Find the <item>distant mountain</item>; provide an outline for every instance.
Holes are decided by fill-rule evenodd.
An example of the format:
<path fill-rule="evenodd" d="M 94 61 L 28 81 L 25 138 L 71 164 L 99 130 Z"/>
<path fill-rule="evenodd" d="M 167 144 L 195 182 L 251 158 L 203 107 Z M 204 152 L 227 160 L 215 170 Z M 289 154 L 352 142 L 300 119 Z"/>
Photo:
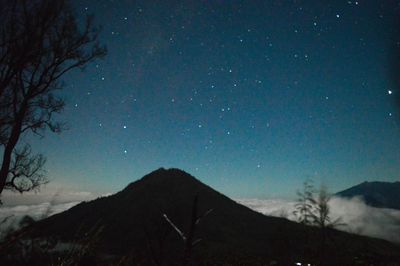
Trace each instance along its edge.
<path fill-rule="evenodd" d="M 62 242 L 79 243 L 80 250 L 90 250 L 91 260 L 87 265 L 100 265 L 106 262 L 134 265 L 183 265 L 184 245 L 181 238 L 164 216 L 165 213 L 169 220 L 188 237 L 193 214 L 194 198 L 198 194 L 198 214 L 204 213 L 211 209 L 213 210 L 198 223 L 193 240 L 202 239 L 192 250 L 189 260 L 195 265 L 269 265 L 275 261 L 278 265 L 294 265 L 297 261 L 313 263 L 325 258 L 325 265 L 351 265 L 356 262 L 379 262 L 400 261 L 400 247 L 389 242 L 332 230 L 322 232 L 318 228 L 305 226 L 285 219 L 265 216 L 237 203 L 194 178 L 194 177 L 178 169 L 159 169 L 130 184 L 123 190 L 113 195 L 82 203 L 66 211 L 43 220 L 26 229 L 22 235 L 34 239 L 55 238 Z"/>
<path fill-rule="evenodd" d="M 400 209 L 400 182 L 365 182 L 337 193 L 335 195 L 342 197 L 349 198 L 357 196 L 362 197 L 367 204 L 374 207 L 385 208 Z"/>

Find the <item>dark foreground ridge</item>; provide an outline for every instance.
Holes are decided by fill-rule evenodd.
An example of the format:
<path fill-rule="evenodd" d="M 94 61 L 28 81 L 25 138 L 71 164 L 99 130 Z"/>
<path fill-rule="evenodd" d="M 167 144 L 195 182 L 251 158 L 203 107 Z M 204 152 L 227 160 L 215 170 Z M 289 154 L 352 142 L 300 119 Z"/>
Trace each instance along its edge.
<path fill-rule="evenodd" d="M 227 265 L 279 265 L 292 265 L 296 262 L 304 262 L 323 265 L 387 265 L 391 262 L 400 261 L 400 247 L 386 241 L 359 236 L 333 230 L 324 231 L 324 237 L 319 229 L 292 222 L 285 219 L 265 216 L 237 203 L 206 185 L 187 173 L 177 169 L 159 169 L 130 184 L 123 190 L 113 195 L 82 203 L 62 213 L 52 216 L 25 229 L 24 236 L 35 239 L 55 239 L 59 243 L 69 243 L 73 246 L 78 246 L 83 255 L 78 256 L 81 265 Z M 197 194 L 197 217 L 211 209 L 213 210 L 199 222 L 195 228 L 190 255 L 181 237 L 166 219 L 163 214 L 187 237 L 191 227 L 194 199 Z"/>
<path fill-rule="evenodd" d="M 374 207 L 383 208 L 400 209 L 400 182 L 378 182 L 364 182 L 358 185 L 354 186 L 350 188 L 337 193 L 336 195 L 344 198 L 361 197 L 364 199 L 365 203 L 369 205 Z"/>

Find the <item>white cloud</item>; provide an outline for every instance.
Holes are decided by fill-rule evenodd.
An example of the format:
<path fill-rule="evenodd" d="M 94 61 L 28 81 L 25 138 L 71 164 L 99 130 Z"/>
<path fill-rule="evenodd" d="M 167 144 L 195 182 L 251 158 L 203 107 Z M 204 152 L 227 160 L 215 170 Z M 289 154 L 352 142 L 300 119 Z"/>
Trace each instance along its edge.
<path fill-rule="evenodd" d="M 75 191 L 60 189 L 51 189 L 44 192 L 39 192 L 37 193 L 33 192 L 29 192 L 21 194 L 8 191 L 4 191 L 1 197 L 4 206 L 30 205 L 35 205 L 48 202 L 46 203 L 58 204 L 76 201 L 86 201 L 91 200 L 96 198 L 101 195 L 95 193 L 83 191 Z"/>
<path fill-rule="evenodd" d="M 281 199 L 259 199 L 254 198 L 250 199 L 236 199 L 237 202 L 250 208 L 251 209 L 266 215 L 280 217 L 288 218 L 292 220 L 295 218 L 292 213 L 294 209 L 295 202 L 290 201 Z"/>
<path fill-rule="evenodd" d="M 21 194 L 5 191 L 2 195 L 1 199 L 3 204 L 0 208 L 0 239 L 10 230 L 18 229 L 20 221 L 26 214 L 35 220 L 39 220 L 66 210 L 74 206 L 83 201 L 87 201 L 92 200 L 102 195 L 84 191 L 75 191 L 59 189 L 51 189 L 44 192 L 37 193 L 31 192 Z"/>
<path fill-rule="evenodd" d="M 329 203 L 331 211 L 331 218 L 334 219 L 341 217 L 346 226 L 339 228 L 341 230 L 373 237 L 382 238 L 391 241 L 400 242 L 400 210 L 377 208 L 371 207 L 365 204 L 361 198 L 344 199 L 344 198 L 333 197 Z M 49 197 L 42 197 L 39 199 L 52 199 L 46 202 L 41 202 L 37 204 L 27 204 L 11 206 L 9 205 L 4 205 L 0 207 L 0 238 L 4 235 L 8 228 L 16 228 L 20 220 L 23 216 L 28 215 L 37 220 L 66 210 L 85 200 L 95 199 L 95 195 L 88 192 L 69 192 L 60 195 Z M 295 202 L 281 199 L 237 199 L 236 201 L 254 210 L 267 215 L 279 217 L 284 217 L 294 221 L 297 220 L 293 213 Z M 25 202 L 31 198 L 24 198 Z"/>
<path fill-rule="evenodd" d="M 13 230 L 18 229 L 20 220 L 27 215 L 31 217 L 35 220 L 39 220 L 55 214 L 66 210 L 80 203 L 75 201 L 76 202 L 72 202 L 57 204 L 50 204 L 49 202 L 33 205 L 4 206 L 0 207 L 0 239 L 6 235 L 9 230 Z"/>
<path fill-rule="evenodd" d="M 382 238 L 391 241 L 400 242 L 400 210 L 379 208 L 376 208 L 366 205 L 362 199 L 357 197 L 350 199 L 346 199 L 337 197 L 333 197 L 329 203 L 331 211 L 331 218 L 335 219 L 340 217 L 346 225 L 337 229 L 341 230 L 373 237 Z M 291 201 L 276 199 L 237 199 L 237 202 L 266 215 L 281 217 L 285 217 L 291 220 L 296 220 L 293 214 L 294 206 L 295 202 Z"/>
<path fill-rule="evenodd" d="M 361 198 L 356 197 L 351 199 L 345 199 L 336 197 L 331 200 L 330 204 L 332 211 L 332 217 L 343 217 L 343 221 L 347 224 L 347 231 L 364 235 L 386 239 L 392 241 L 400 242 L 400 210 L 381 208 L 376 208 L 366 205 Z"/>

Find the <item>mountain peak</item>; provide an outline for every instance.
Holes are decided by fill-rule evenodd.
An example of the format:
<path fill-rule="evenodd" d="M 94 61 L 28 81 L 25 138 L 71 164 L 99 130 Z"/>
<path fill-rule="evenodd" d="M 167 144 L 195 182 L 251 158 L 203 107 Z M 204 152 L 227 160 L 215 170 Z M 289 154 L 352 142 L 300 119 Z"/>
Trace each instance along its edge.
<path fill-rule="evenodd" d="M 153 259 L 162 260 L 164 265 L 176 265 L 182 256 L 182 236 L 192 232 L 195 239 L 203 239 L 193 251 L 192 255 L 193 261 L 201 261 L 210 265 L 251 265 L 266 264 L 273 260 L 281 261 L 283 265 L 294 264 L 295 259 L 302 258 L 304 245 L 299 245 L 308 236 L 312 236 L 309 243 L 316 243 L 312 249 L 318 250 L 318 236 L 316 229 L 292 222 L 285 219 L 265 216 L 237 203 L 183 171 L 175 168 L 170 169 L 160 168 L 130 184 L 123 190 L 111 196 L 80 204 L 64 212 L 40 221 L 32 227 L 30 233 L 33 238 L 51 236 L 68 243 L 78 238 L 82 238 L 97 230 L 95 252 L 120 261 L 118 258 L 129 255 L 137 260 L 135 264 L 148 265 L 153 263 Z M 374 246 L 382 246 L 381 250 L 389 250 L 390 254 L 398 254 L 398 248 L 386 242 L 346 234 L 334 231 L 337 244 L 351 242 L 354 248 L 337 251 L 336 246 L 330 245 L 326 250 L 328 257 L 352 260 L 355 254 L 361 254 L 358 248 L 367 240 Z M 193 224 L 197 225 L 195 232 L 191 230 Z M 378 258 L 382 258 L 383 254 L 377 254 Z M 179 229 L 179 235 L 174 227 Z M 238 263 L 245 260 L 248 263 Z"/>
<path fill-rule="evenodd" d="M 160 168 L 144 176 L 140 179 L 129 184 L 123 191 L 129 191 L 133 189 L 137 189 L 138 186 L 153 187 L 151 188 L 159 187 L 165 190 L 175 189 L 179 187 L 182 188 L 205 187 L 209 187 L 202 183 L 193 176 L 186 172 L 180 169 L 176 168 L 171 168 L 167 169 L 163 168 Z"/>
<path fill-rule="evenodd" d="M 162 167 L 158 169 L 157 169 L 141 178 L 142 180 L 156 178 L 168 178 L 185 177 L 190 178 L 188 177 L 194 178 L 193 176 L 183 170 L 176 168 L 171 168 L 167 169 Z"/>

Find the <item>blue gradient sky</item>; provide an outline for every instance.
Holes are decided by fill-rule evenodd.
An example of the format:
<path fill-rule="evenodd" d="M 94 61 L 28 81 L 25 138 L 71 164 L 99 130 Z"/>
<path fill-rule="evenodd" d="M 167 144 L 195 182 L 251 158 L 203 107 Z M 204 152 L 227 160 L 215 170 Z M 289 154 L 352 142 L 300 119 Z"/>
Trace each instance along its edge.
<path fill-rule="evenodd" d="M 400 16 L 400 1 L 184 1 L 85 1 L 75 1 L 77 14 L 92 13 L 103 28 L 100 41 L 108 46 L 109 53 L 105 59 L 88 66 L 84 73 L 74 72 L 65 76 L 66 85 L 63 94 L 67 102 L 66 110 L 59 118 L 68 123 L 70 129 L 59 135 L 48 134 L 42 140 L 26 137 L 26 141 L 32 142 L 35 150 L 48 156 L 47 169 L 52 183 L 76 190 L 100 192 L 116 192 L 131 182 L 160 167 L 175 167 L 183 169 L 220 191 L 232 197 L 292 197 L 305 179 L 311 177 L 318 183 L 323 182 L 334 192 L 367 180 L 400 181 L 400 119 L 392 100 L 399 92 L 390 79 L 390 59 L 394 45 L 400 38 L 395 18 Z"/>

